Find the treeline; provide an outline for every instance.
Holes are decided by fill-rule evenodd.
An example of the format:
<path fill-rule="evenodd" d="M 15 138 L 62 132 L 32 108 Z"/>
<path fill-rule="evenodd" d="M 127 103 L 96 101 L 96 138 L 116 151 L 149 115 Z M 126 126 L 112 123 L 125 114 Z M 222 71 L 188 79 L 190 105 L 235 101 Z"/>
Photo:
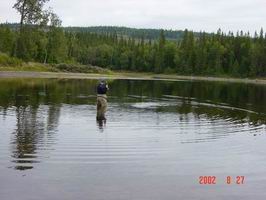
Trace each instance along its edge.
<path fill-rule="evenodd" d="M 36 26 L 25 26 L 21 29 L 17 29 L 15 30 L 11 29 L 7 26 L 2 24 L 0 27 L 0 52 L 4 53 L 10 56 L 19 58 L 26 62 L 31 61 L 43 63 L 59 63 L 67 61 L 68 57 L 67 56 L 67 39 L 65 34 L 62 29 L 54 26 L 51 26 L 48 28 L 43 29 Z"/>
<path fill-rule="evenodd" d="M 218 30 L 217 34 L 198 33 L 196 34 L 190 31 L 185 30 L 182 39 L 174 41 L 166 39 L 165 32 L 161 30 L 158 40 L 148 40 L 143 36 L 137 39 L 132 37 L 124 37 L 114 32 L 93 33 L 84 31 L 64 31 L 64 29 L 56 26 L 49 26 L 45 28 L 41 28 L 38 26 L 23 26 L 23 29 L 10 29 L 8 25 L 2 24 L 0 27 L 0 52 L 4 53 L 10 56 L 19 58 L 25 61 L 33 61 L 43 63 L 78 63 L 86 65 L 89 64 L 115 70 L 125 70 L 145 72 L 166 73 L 175 73 L 187 75 L 211 75 L 245 77 L 259 77 L 266 76 L 266 39 L 263 30 L 253 36 L 240 32 L 236 34 L 230 33 L 226 34 Z"/>
<path fill-rule="evenodd" d="M 124 27 L 110 26 L 93 26 L 89 27 L 64 27 L 64 30 L 68 32 L 88 32 L 100 34 L 104 34 L 108 33 L 111 34 L 115 34 L 119 36 L 123 36 L 126 38 L 128 37 L 136 39 L 144 38 L 146 40 L 156 40 L 159 38 L 161 30 L 157 29 L 141 29 Z M 179 30 L 164 30 L 164 34 L 166 39 L 169 40 L 175 40 L 182 39 L 183 35 L 184 35 L 184 31 Z"/>

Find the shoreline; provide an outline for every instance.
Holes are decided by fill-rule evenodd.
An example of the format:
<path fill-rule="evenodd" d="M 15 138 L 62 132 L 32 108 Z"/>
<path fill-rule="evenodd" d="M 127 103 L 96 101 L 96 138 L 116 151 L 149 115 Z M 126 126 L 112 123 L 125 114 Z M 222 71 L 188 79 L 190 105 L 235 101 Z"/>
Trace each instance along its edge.
<path fill-rule="evenodd" d="M 193 76 L 174 75 L 158 74 L 148 73 L 126 72 L 114 72 L 111 74 L 88 73 L 78 73 L 56 72 L 44 72 L 24 71 L 0 71 L 0 79 L 7 78 L 45 78 L 74 79 L 97 79 L 101 78 L 110 79 L 117 79 L 140 80 L 155 80 L 178 81 L 203 81 L 222 82 L 241 83 L 262 84 L 266 84 L 266 79 L 262 79 L 234 78 L 213 77 Z"/>

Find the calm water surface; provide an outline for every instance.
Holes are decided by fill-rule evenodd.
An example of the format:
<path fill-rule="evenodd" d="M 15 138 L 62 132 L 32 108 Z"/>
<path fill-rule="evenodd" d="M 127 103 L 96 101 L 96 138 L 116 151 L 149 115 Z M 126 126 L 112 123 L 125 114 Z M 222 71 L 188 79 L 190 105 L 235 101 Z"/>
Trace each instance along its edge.
<path fill-rule="evenodd" d="M 106 122 L 96 122 L 95 90 L 96 80 L 18 79 L 0 79 L 0 200 L 9 200 L 18 199 L 25 200 L 42 200 L 46 199 L 67 200 L 78 199 L 109 200 L 216 199 L 264 199 L 266 195 L 266 105 L 266 86 L 258 85 L 224 83 L 179 81 L 175 82 L 165 81 L 153 81 L 121 80 L 109 81 L 110 88 L 108 109 Z M 199 185 L 199 176 L 216 176 L 216 185 Z M 245 176 L 244 184 L 239 185 L 235 183 L 235 176 Z M 227 176 L 231 176 L 233 180 L 229 186 L 226 182 Z"/>

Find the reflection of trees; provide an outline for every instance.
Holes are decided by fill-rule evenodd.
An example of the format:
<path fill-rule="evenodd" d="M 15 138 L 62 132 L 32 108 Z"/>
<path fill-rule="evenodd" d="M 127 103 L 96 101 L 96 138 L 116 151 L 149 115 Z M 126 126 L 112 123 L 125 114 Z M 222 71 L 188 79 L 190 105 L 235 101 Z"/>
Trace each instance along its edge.
<path fill-rule="evenodd" d="M 57 128 L 60 114 L 60 106 L 49 106 L 48 109 L 45 105 L 44 107 L 28 105 L 30 106 L 19 106 L 16 108 L 17 124 L 13 142 L 14 147 L 12 156 L 15 160 L 13 162 L 17 163 L 16 169 L 22 170 L 29 169 L 33 168 L 33 164 L 39 162 L 38 157 L 38 150 L 40 147 L 47 148 L 47 145 L 44 140 L 50 137 L 54 137 L 49 133 L 54 133 L 56 128 Z M 43 116 L 48 115 L 47 119 Z"/>
<path fill-rule="evenodd" d="M 61 106 L 55 105 L 50 105 L 48 111 L 47 125 L 47 129 L 48 133 L 55 131 L 57 127 L 59 122 L 59 118 L 60 114 Z"/>
<path fill-rule="evenodd" d="M 226 103 L 232 106 L 248 109 L 251 104 L 251 106 L 253 111 L 266 113 L 266 108 L 263 102 L 266 102 L 266 87 L 261 85 L 256 85 L 236 83 L 214 82 L 203 81 L 193 82 L 188 81 L 186 82 L 154 81 L 143 81 L 121 80 L 114 81 L 108 81 L 111 89 L 108 94 L 119 98 L 115 100 L 119 100 L 124 101 L 123 97 L 130 95 L 134 95 L 160 98 L 163 95 L 173 95 L 183 97 L 195 98 L 199 101 L 204 101 L 209 100 L 215 103 Z M 21 97 L 28 98 L 27 101 L 32 103 L 32 102 L 36 101 L 43 104 L 58 104 L 62 103 L 77 104 L 87 104 L 89 98 L 81 98 L 91 95 L 95 95 L 95 86 L 98 80 L 61 80 L 51 79 L 47 80 L 39 79 L 34 80 L 30 79 L 21 79 L 17 80 L 1 80 L 0 89 L 0 106 L 4 108 L 14 105 L 18 98 L 17 94 L 21 95 Z M 95 98 L 90 101 L 95 103 Z"/>
<path fill-rule="evenodd" d="M 17 122 L 13 140 L 13 160 L 16 164 L 15 168 L 20 170 L 24 170 L 33 168 L 33 164 L 39 162 L 38 157 L 38 149 L 45 144 L 45 141 L 47 134 L 54 132 L 57 126 L 59 118 L 60 112 L 60 105 L 54 105 L 48 106 L 42 105 L 45 100 L 46 94 L 48 91 L 44 89 L 46 85 L 45 82 L 38 82 L 30 81 L 27 83 L 23 84 L 16 87 L 12 88 L 12 95 L 9 99 L 9 102 L 13 102 L 13 103 L 16 108 L 16 116 Z"/>
<path fill-rule="evenodd" d="M 204 116 L 211 120 L 216 118 L 237 120 L 238 123 L 247 120 L 253 124 L 257 124 L 266 123 L 265 115 L 266 111 L 265 103 L 266 99 L 266 87 L 260 85 L 236 84 L 217 82 L 187 82 L 153 81 L 114 80 L 116 81 L 109 81 L 110 89 L 108 102 L 134 102 L 156 100 L 160 101 L 167 95 L 171 95 L 177 99 L 170 99 L 178 104 L 174 106 L 167 106 L 158 108 L 157 112 L 177 112 L 184 121 L 189 119 L 189 114 L 192 113 L 196 117 Z M 43 145 L 47 137 L 54 137 L 52 133 L 56 132 L 60 114 L 61 104 L 95 104 L 95 86 L 98 80 L 87 80 L 25 79 L 9 79 L 7 80 L 0 80 L 0 106 L 1 114 L 6 115 L 10 107 L 16 107 L 17 125 L 13 140 L 14 147 L 12 156 L 18 164 L 18 166 L 27 166 L 32 167 L 37 158 L 40 145 Z M 257 112 L 256 113 L 220 108 L 214 105 L 221 105 L 222 102 L 234 107 L 245 109 Z M 215 106 L 194 105 L 197 103 L 209 103 Z M 141 98 L 129 98 L 135 95 Z M 22 167 L 17 169 L 27 169 Z M 101 128 L 101 123 L 98 127 Z"/>
<path fill-rule="evenodd" d="M 15 134 L 14 145 L 15 150 L 13 150 L 13 157 L 15 158 L 14 162 L 18 164 L 15 168 L 21 170 L 30 169 L 34 167 L 31 165 L 24 165 L 27 164 L 31 164 L 34 162 L 34 158 L 36 158 L 36 153 L 37 145 L 43 134 L 39 132 L 42 130 L 44 125 L 43 122 L 39 121 L 37 115 L 37 108 L 31 107 L 32 106 L 27 107 L 21 106 L 22 107 L 17 107 L 16 111 L 17 117 L 17 126 Z"/>
<path fill-rule="evenodd" d="M 233 83 L 200 81 L 192 82 L 188 81 L 184 82 L 156 81 L 131 81 L 129 80 L 125 81 L 119 80 L 112 83 L 111 88 L 112 95 L 119 97 L 118 101 L 125 102 L 127 95 L 135 95 L 151 97 L 152 99 L 157 98 L 161 99 L 165 95 L 171 95 L 184 102 L 179 107 L 171 108 L 167 107 L 161 108 L 157 111 L 165 111 L 182 113 L 185 114 L 181 117 L 185 118 L 185 115 L 192 112 L 196 115 L 204 114 L 210 118 L 215 117 L 226 118 L 230 117 L 234 119 L 249 119 L 253 124 L 261 123 L 265 123 L 266 107 L 263 105 L 266 100 L 266 87 L 259 85 L 244 84 L 238 83 Z M 235 110 L 225 109 L 215 109 L 216 104 L 221 104 L 221 103 L 230 105 L 232 108 L 234 107 L 253 111 L 258 113 L 253 113 Z M 194 98 L 194 102 L 211 103 L 214 107 L 202 106 L 198 107 L 192 106 L 191 102 Z M 131 99 L 132 102 L 137 99 Z"/>
<path fill-rule="evenodd" d="M 88 104 L 88 98 L 80 98 L 80 96 L 88 96 L 95 93 L 94 89 L 96 81 L 86 80 L 82 81 L 78 80 L 55 80 L 51 79 L 47 80 L 37 79 L 19 79 L 17 80 L 7 80 L 1 81 L 0 88 L 0 94 L 4 94 L 0 100 L 1 112 L 12 106 L 16 107 L 17 126 L 15 132 L 14 132 L 12 156 L 16 165 L 16 169 L 23 170 L 33 168 L 34 163 L 41 161 L 38 150 L 42 146 L 47 147 L 46 139 L 50 139 L 55 136 L 51 133 L 55 133 L 58 125 L 61 107 L 61 103 L 78 104 Z M 95 97 L 91 100 L 95 103 Z"/>
<path fill-rule="evenodd" d="M 250 111 L 246 111 L 241 109 L 233 108 L 217 104 L 204 104 L 188 101 L 182 101 L 182 103 L 179 103 L 175 106 L 169 106 L 158 108 L 157 111 L 162 112 L 175 112 L 179 113 L 181 118 L 184 119 L 188 119 L 188 115 L 192 113 L 195 117 L 199 118 L 205 116 L 203 117 L 207 117 L 210 121 L 214 120 L 219 119 L 229 120 L 236 124 L 248 122 L 253 125 L 257 125 L 266 124 L 266 115 Z"/>

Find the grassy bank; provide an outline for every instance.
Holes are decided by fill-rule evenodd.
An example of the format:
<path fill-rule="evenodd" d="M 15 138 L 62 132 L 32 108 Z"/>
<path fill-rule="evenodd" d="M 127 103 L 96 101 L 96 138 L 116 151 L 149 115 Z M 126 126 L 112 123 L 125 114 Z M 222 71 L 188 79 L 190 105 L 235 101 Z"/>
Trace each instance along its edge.
<path fill-rule="evenodd" d="M 262 84 L 266 84 L 266 78 L 252 79 L 245 78 L 245 79 L 240 78 L 224 77 L 217 77 L 195 76 L 186 76 L 171 74 L 140 73 L 140 72 L 113 71 L 99 67 L 89 65 L 71 64 L 48 64 L 34 63 L 30 62 L 26 63 L 19 59 L 7 56 L 6 54 L 0 53 L 0 78 L 6 77 L 10 77 L 43 78 L 67 78 L 84 79 L 88 79 L 104 77 L 108 79 L 129 79 L 152 80 L 165 80 L 174 81 L 187 80 L 194 81 L 192 80 L 211 81 L 236 82 L 247 83 Z"/>
<path fill-rule="evenodd" d="M 0 53 L 0 71 L 23 71 L 44 72 L 61 72 L 82 73 L 96 73 L 105 74 L 109 74 L 113 73 L 110 70 L 95 66 L 88 65 L 72 64 L 60 63 L 62 64 L 45 64 L 30 62 L 24 62 L 21 60 L 17 58 L 11 57 L 6 54 Z"/>
<path fill-rule="evenodd" d="M 112 71 L 98 67 L 94 66 L 88 66 L 76 64 L 52 64 L 54 65 L 35 63 L 23 63 L 20 65 L 14 66 L 8 65 L 10 66 L 4 66 L 0 64 L 0 72 L 6 71 L 23 72 L 61 72 L 80 73 L 95 73 L 106 74 L 110 74 L 113 72 Z"/>

